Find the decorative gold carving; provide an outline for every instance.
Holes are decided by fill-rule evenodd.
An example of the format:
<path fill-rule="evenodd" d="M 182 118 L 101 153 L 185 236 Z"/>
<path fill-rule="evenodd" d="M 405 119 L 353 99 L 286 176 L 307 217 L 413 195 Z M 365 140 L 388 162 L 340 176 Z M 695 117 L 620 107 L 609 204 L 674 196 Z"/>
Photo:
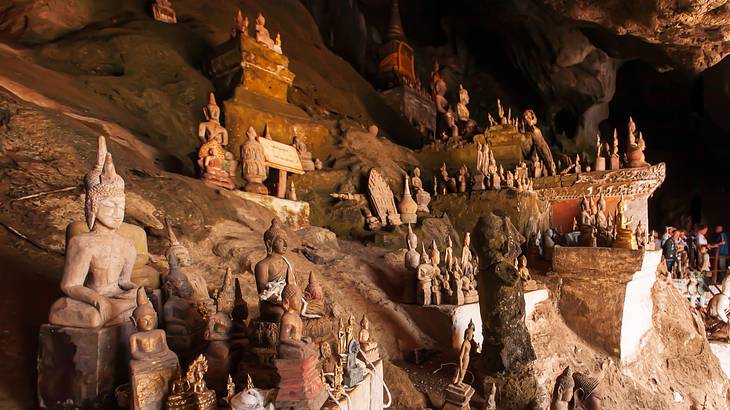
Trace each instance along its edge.
<path fill-rule="evenodd" d="M 623 196 L 632 196 L 653 193 L 661 184 L 664 180 L 666 175 L 666 167 L 664 162 L 656 165 L 639 168 L 628 168 L 610 171 L 581 173 L 576 175 L 570 175 L 559 177 L 543 178 L 535 181 L 535 189 L 540 200 L 549 201 L 579 199 L 586 195 L 601 195 L 614 197 Z"/>

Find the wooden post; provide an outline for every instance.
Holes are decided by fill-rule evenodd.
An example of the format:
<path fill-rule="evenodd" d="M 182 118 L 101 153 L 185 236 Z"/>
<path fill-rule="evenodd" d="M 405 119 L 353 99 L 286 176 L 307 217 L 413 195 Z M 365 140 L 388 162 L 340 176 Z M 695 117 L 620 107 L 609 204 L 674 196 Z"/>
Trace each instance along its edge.
<path fill-rule="evenodd" d="M 277 187 L 277 192 L 276 196 L 279 198 L 285 198 L 285 196 L 287 185 L 287 171 L 280 169 L 278 171 L 279 173 L 279 177 Z"/>

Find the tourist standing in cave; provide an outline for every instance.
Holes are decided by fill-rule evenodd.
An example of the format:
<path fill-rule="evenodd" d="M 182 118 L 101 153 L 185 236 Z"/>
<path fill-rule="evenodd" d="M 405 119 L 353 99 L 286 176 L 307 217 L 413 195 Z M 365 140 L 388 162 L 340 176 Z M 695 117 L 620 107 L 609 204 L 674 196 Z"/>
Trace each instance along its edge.
<path fill-rule="evenodd" d="M 729 249 L 728 242 L 727 233 L 724 232 L 724 228 L 721 224 L 715 227 L 715 237 L 712 246 L 716 248 L 716 262 L 714 266 L 716 273 L 716 283 L 722 283 L 727 266 L 726 261 Z"/>
<path fill-rule="evenodd" d="M 666 261 L 668 271 L 669 271 L 671 275 L 674 271 L 678 255 L 677 242 L 679 238 L 679 230 L 674 230 L 671 237 L 664 241 L 662 245 L 663 255 Z"/>

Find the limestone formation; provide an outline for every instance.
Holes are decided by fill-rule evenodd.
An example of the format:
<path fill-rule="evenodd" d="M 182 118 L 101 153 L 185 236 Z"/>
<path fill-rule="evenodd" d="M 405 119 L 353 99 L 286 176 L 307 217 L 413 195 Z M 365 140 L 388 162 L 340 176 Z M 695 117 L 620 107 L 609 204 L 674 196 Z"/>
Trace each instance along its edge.
<path fill-rule="evenodd" d="M 508 217 L 499 217 L 491 213 L 480 218 L 474 232 L 480 263 L 478 285 L 480 292 L 479 301 L 483 325 L 484 341 L 482 349 L 482 356 L 485 368 L 488 372 L 509 371 L 516 370 L 536 359 L 530 337 L 525 324 L 525 303 L 522 282 L 513 262 L 521 252 L 520 247 L 525 239 L 512 224 Z"/>
<path fill-rule="evenodd" d="M 400 216 L 396 207 L 393 194 L 390 188 L 377 170 L 373 168 L 369 171 L 368 186 L 369 198 L 382 225 L 390 225 L 397 226 L 402 224 Z"/>
<path fill-rule="evenodd" d="M 130 281 L 136 255 L 134 243 L 118 235 L 117 230 L 123 221 L 125 205 L 124 182 L 115 170 L 111 153 L 106 152 L 106 145 L 103 137 L 99 137 L 99 148 L 96 166 L 85 176 L 85 213 L 89 233 L 80 234 L 70 239 L 67 244 L 65 265 L 61 281 L 61 289 L 65 296 L 57 300 L 50 309 L 49 322 L 54 325 L 84 328 L 96 328 L 102 326 L 111 326 L 129 321 L 132 310 L 137 306 L 135 300 L 137 286 Z"/>

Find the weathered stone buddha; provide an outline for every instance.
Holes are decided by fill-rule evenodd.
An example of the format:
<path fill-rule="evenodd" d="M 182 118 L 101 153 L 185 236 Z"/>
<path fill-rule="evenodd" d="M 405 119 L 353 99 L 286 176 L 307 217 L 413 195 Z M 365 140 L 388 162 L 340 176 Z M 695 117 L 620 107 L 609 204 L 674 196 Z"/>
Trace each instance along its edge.
<path fill-rule="evenodd" d="M 307 303 L 307 308 L 306 310 L 307 314 L 312 315 L 323 316 L 325 313 L 325 309 L 324 292 L 314 272 L 310 272 L 308 283 L 304 292 L 304 298 Z"/>
<path fill-rule="evenodd" d="M 287 246 L 287 235 L 278 218 L 274 218 L 270 227 L 263 236 L 267 252 L 267 256 L 256 264 L 254 270 L 259 298 L 260 316 L 262 321 L 278 323 L 284 313 L 282 302 L 282 293 L 286 283 L 287 274 L 294 273 L 291 265 L 285 257 Z"/>
<path fill-rule="evenodd" d="M 615 226 L 616 236 L 613 243 L 613 248 L 622 248 L 634 250 L 638 250 L 638 245 L 636 240 L 634 231 L 631 227 L 633 219 L 625 216 L 626 211 L 624 199 L 622 196 L 617 205 L 615 221 Z"/>
<path fill-rule="evenodd" d="M 295 147 L 299 156 L 303 169 L 308 172 L 315 170 L 315 166 L 312 157 L 312 153 L 308 151 L 307 145 L 304 143 L 303 138 L 299 137 L 298 135 L 294 134 L 293 139 L 291 145 Z"/>
<path fill-rule="evenodd" d="M 459 101 L 456 106 L 456 112 L 459 124 L 460 134 L 467 138 L 481 131 L 475 121 L 470 118 L 470 113 L 468 109 L 469 99 L 468 91 L 460 84 L 459 87 Z"/>
<path fill-rule="evenodd" d="M 132 396 L 130 400 L 132 409 L 161 409 L 168 391 L 171 382 L 180 370 L 177 355 L 168 348 L 165 331 L 157 328 L 157 315 L 145 292 L 144 288 L 139 288 L 137 295 L 137 305 L 131 317 L 138 331 L 129 336 L 129 340 L 131 355 L 131 360 L 129 364 Z"/>
<path fill-rule="evenodd" d="M 525 323 L 525 303 L 522 284 L 518 271 L 513 262 L 521 252 L 521 245 L 525 239 L 517 230 L 508 217 L 499 217 L 491 213 L 480 218 L 474 232 L 480 262 L 478 283 L 480 308 L 483 324 L 484 342 L 482 348 L 482 355 L 485 368 L 488 372 L 509 371 L 516 370 L 536 359 L 530 336 Z"/>
<path fill-rule="evenodd" d="M 203 158 L 210 150 L 210 148 L 214 148 L 217 156 L 223 156 L 220 160 L 222 164 L 218 166 L 223 169 L 229 176 L 234 176 L 237 164 L 233 154 L 225 149 L 228 145 L 229 141 L 228 131 L 220 124 L 220 108 L 217 104 L 214 94 L 210 92 L 208 104 L 202 109 L 206 120 L 198 124 L 198 137 L 202 145 L 199 151 L 199 160 L 198 164 L 203 171 L 204 169 Z M 212 142 L 217 141 L 217 146 L 211 147 Z"/>
<path fill-rule="evenodd" d="M 286 276 L 286 285 L 282 293 L 282 305 L 285 312 L 282 316 L 280 322 L 279 345 L 277 351 L 277 356 L 281 359 L 304 359 L 306 356 L 314 354 L 310 346 L 302 340 L 303 324 L 301 317 L 302 301 L 302 295 L 300 290 L 296 283 L 293 272 L 289 271 Z"/>
<path fill-rule="evenodd" d="M 229 313 L 222 310 L 219 310 L 208 318 L 204 335 L 204 339 L 208 344 L 205 351 L 205 356 L 207 360 L 209 368 L 206 374 L 206 383 L 218 391 L 223 391 L 226 383 L 226 378 L 231 369 L 231 351 L 230 334 L 232 327 L 232 320 Z"/>
<path fill-rule="evenodd" d="M 415 271 L 417 270 L 421 260 L 420 255 L 417 250 L 417 243 L 418 239 L 415 233 L 413 232 L 410 224 L 408 224 L 408 233 L 406 237 L 407 251 L 405 255 L 405 268 L 409 271 Z"/>
<path fill-rule="evenodd" d="M 268 177 L 268 170 L 265 162 L 264 149 L 260 142 L 258 142 L 256 132 L 253 127 L 249 127 L 246 132 L 247 140 L 241 145 L 242 172 L 242 176 L 248 182 L 244 189 L 248 192 L 257 193 L 264 195 L 268 195 L 268 189 L 263 185 L 263 181 Z"/>
<path fill-rule="evenodd" d="M 64 270 L 61 282 L 61 290 L 66 296 L 57 300 L 50 309 L 49 322 L 54 325 L 84 328 L 96 328 L 102 326 L 111 326 L 129 321 L 132 310 L 137 306 L 135 300 L 137 286 L 130 281 L 136 256 L 135 244 L 116 233 L 123 220 L 125 205 L 124 182 L 115 170 L 111 154 L 107 152 L 102 167 L 98 165 L 85 176 L 86 199 L 85 204 L 86 221 L 90 232 L 79 234 L 71 238 L 67 244 Z"/>
<path fill-rule="evenodd" d="M 571 367 L 567 366 L 564 370 L 558 377 L 556 380 L 553 392 L 551 403 L 550 410 L 569 410 L 569 403 L 573 397 L 573 392 L 575 384 Z"/>
<path fill-rule="evenodd" d="M 168 345 L 179 354 L 184 363 L 192 358 L 194 347 L 203 342 L 203 331 L 205 323 L 198 311 L 199 306 L 208 309 L 207 304 L 200 302 L 195 302 L 195 294 L 188 277 L 180 269 L 177 258 L 174 254 L 168 254 L 169 272 L 165 280 L 165 289 L 167 297 L 163 307 L 164 323 Z"/>
<path fill-rule="evenodd" d="M 447 236 L 447 245 L 445 249 L 444 256 L 444 262 L 447 272 L 451 272 L 454 266 L 453 246 L 453 242 L 450 236 Z"/>
<path fill-rule="evenodd" d="M 276 44 L 272 39 L 267 28 L 265 26 L 266 20 L 263 14 L 259 13 L 256 20 L 255 29 L 255 36 L 256 40 L 271 49 L 274 50 Z"/>
<path fill-rule="evenodd" d="M 175 256 L 177 264 L 177 269 L 180 274 L 184 275 L 193 292 L 190 301 L 196 303 L 201 303 L 210 309 L 213 309 L 213 301 L 210 297 L 206 281 L 202 274 L 199 267 L 195 266 L 188 250 L 178 239 L 170 221 L 166 219 L 166 227 L 168 238 L 168 247 L 165 254 L 169 264 L 170 256 Z"/>
<path fill-rule="evenodd" d="M 547 175 L 556 175 L 556 166 L 550 149 L 541 131 L 537 126 L 537 119 L 534 111 L 529 109 L 524 112 L 523 117 L 525 124 L 526 135 L 531 138 L 533 144 L 533 148 L 537 153 L 542 162 L 545 164 L 545 170 Z"/>

